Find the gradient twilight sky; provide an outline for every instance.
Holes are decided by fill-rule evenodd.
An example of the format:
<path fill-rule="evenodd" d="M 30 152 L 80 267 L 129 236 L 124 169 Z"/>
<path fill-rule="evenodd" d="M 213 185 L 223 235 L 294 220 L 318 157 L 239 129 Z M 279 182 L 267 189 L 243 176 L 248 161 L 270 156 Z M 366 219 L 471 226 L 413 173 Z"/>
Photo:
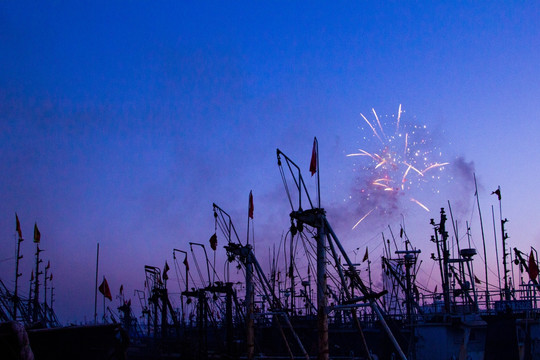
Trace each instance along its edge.
<path fill-rule="evenodd" d="M 498 202 L 490 193 L 500 185 L 503 193 L 503 216 L 509 218 L 510 244 L 527 252 L 540 241 L 540 189 L 535 180 L 540 171 L 538 136 L 540 132 L 540 6 L 539 2 L 476 1 L 442 3 L 424 2 L 339 2 L 335 4 L 290 1 L 176 2 L 42 2 L 4 1 L 0 5 L 0 188 L 3 196 L 0 205 L 0 279 L 12 290 L 14 283 L 15 215 L 17 211 L 24 232 L 21 292 L 27 294 L 33 255 L 32 230 L 36 221 L 42 234 L 43 258 L 51 261 L 56 297 L 55 309 L 62 323 L 93 318 L 96 243 L 100 243 L 100 276 L 106 275 L 114 296 L 122 283 L 128 296 L 144 285 L 144 264 L 162 267 L 166 259 L 171 265 L 173 248 L 189 250 L 188 241 L 206 243 L 214 230 L 212 207 L 213 201 L 230 213 L 241 236 L 245 236 L 249 190 L 253 190 L 255 206 L 255 233 L 261 264 L 268 265 L 267 249 L 278 243 L 289 222 L 289 208 L 277 166 L 275 148 L 280 148 L 308 173 L 313 136 L 319 140 L 323 205 L 347 250 L 369 246 L 374 257 L 380 254 L 380 232 L 404 222 L 414 245 L 423 248 L 426 272 L 431 251 L 429 219 L 450 200 L 463 228 L 471 220 L 476 244 L 480 244 L 472 171 L 476 173 L 488 241 L 493 252 L 491 205 L 498 211 Z M 432 212 L 402 200 L 393 214 L 370 216 L 354 230 L 350 229 L 370 208 L 356 200 L 368 174 L 360 165 L 365 159 L 345 157 L 361 148 L 373 152 L 361 113 L 373 121 L 372 107 L 382 117 L 396 115 L 400 104 L 404 111 L 401 121 L 426 125 L 448 165 L 438 194 L 426 189 L 414 190 Z M 218 258 L 224 258 L 223 237 L 219 234 Z"/>

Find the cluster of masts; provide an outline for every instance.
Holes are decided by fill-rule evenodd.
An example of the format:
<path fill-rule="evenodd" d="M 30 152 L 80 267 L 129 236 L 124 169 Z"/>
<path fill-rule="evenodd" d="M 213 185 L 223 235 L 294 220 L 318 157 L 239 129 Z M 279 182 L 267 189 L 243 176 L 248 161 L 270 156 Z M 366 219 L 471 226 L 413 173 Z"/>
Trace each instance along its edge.
<path fill-rule="evenodd" d="M 16 213 L 16 225 L 17 247 L 15 273 L 15 283 L 13 293 L 11 293 L 1 280 L 0 298 L 5 300 L 0 303 L 0 315 L 3 321 L 7 321 L 12 320 L 19 321 L 28 326 L 55 327 L 60 325 L 53 309 L 54 297 L 53 274 L 52 276 L 50 261 L 47 261 L 47 266 L 42 266 L 43 260 L 40 255 L 44 250 L 40 248 L 41 234 L 36 223 L 34 226 L 34 233 L 33 240 L 36 246 L 35 259 L 35 269 L 32 270 L 29 283 L 28 297 L 21 296 L 19 292 L 19 278 L 23 275 L 20 271 L 20 260 L 24 257 L 21 253 L 21 244 L 24 240 L 19 219 Z M 40 297 L 40 290 L 43 290 L 43 298 Z M 46 294 L 48 289 L 50 289 L 50 295 Z"/>
<path fill-rule="evenodd" d="M 182 253 L 185 274 L 179 273 L 185 281 L 185 289 L 181 294 L 181 309 L 174 309 L 169 300 L 166 285 L 166 265 L 163 271 L 156 267 L 147 266 L 148 301 L 142 303 L 143 313 L 146 317 L 148 334 L 164 336 L 176 327 L 186 325 L 187 306 L 196 306 L 193 325 L 202 329 L 216 322 L 216 311 L 224 314 L 221 318 L 227 328 L 232 328 L 234 323 L 242 322 L 246 327 L 247 358 L 254 358 L 254 327 L 269 317 L 275 319 L 293 336 L 292 340 L 305 355 L 305 350 L 290 321 L 292 317 L 302 314 L 295 301 L 302 298 L 306 316 L 316 315 L 318 330 L 319 358 L 328 359 L 328 325 L 330 320 L 349 318 L 361 334 L 363 330 L 358 315 L 367 314 L 369 319 L 380 323 L 401 358 L 407 358 L 386 323 L 386 317 L 399 313 L 405 324 L 410 325 L 428 319 L 433 311 L 444 314 L 471 313 L 480 311 L 479 297 L 485 299 L 485 311 L 495 311 L 494 307 L 513 307 L 512 302 L 531 300 L 531 292 L 522 294 L 512 286 L 507 267 L 507 235 L 504 228 L 507 219 L 501 220 L 503 246 L 504 287 L 499 290 L 499 302 L 491 302 L 487 279 L 485 294 L 481 295 L 476 286 L 482 282 L 474 275 L 473 260 L 478 251 L 470 246 L 461 249 L 456 232 L 457 259 L 451 256 L 446 210 L 441 209 L 439 222 L 431 221 L 434 231 L 431 241 L 436 245 L 436 252 L 430 257 L 438 263 L 441 277 L 442 293 L 424 291 L 433 303 L 421 302 L 419 287 L 416 283 L 419 250 L 413 247 L 407 237 L 402 250 L 396 247 L 395 256 L 391 254 L 389 240 L 384 241 L 386 255 L 382 257 L 383 272 L 388 281 L 381 292 L 373 291 L 370 277 L 368 285 L 363 280 L 333 230 L 320 203 L 320 193 L 318 183 L 316 203 L 310 195 L 299 167 L 278 149 L 278 163 L 291 208 L 290 246 L 290 260 L 286 272 L 290 284 L 281 289 L 274 264 L 269 279 L 261 268 L 248 237 L 246 242 L 242 243 L 229 215 L 215 203 L 213 207 L 216 224 L 226 239 L 227 265 L 237 261 L 245 276 L 245 299 L 239 299 L 235 285 L 230 280 L 228 266 L 224 282 L 217 275 L 215 260 L 211 262 L 203 244 L 191 243 L 189 248 L 200 247 L 204 250 L 207 280 L 197 262 L 196 267 L 203 287 L 189 286 L 189 278 L 195 284 L 189 268 L 187 251 L 174 249 L 175 268 L 179 268 L 176 255 Z M 316 300 L 311 298 L 311 273 L 304 277 L 294 275 L 295 269 L 293 240 L 310 241 L 315 254 L 316 264 L 315 276 Z M 536 263 L 532 251 L 528 263 L 524 254 L 514 248 L 516 260 L 531 275 L 532 295 L 540 289 L 534 274 Z M 318 176 L 318 152 L 315 140 L 310 171 Z M 215 301 L 225 296 L 225 306 L 210 307 L 209 300 Z M 215 233 L 210 240 L 210 245 L 214 251 L 218 245 Z M 333 288 L 326 283 L 334 277 L 336 281 Z M 363 336 L 367 358 L 369 355 L 368 346 Z M 252 196 L 248 216 L 252 218 Z M 329 304 L 329 298 L 335 299 L 333 303 Z M 334 272 L 327 271 L 330 265 Z M 494 194 L 500 195 L 500 188 Z M 452 227 L 457 232 L 453 220 Z"/>
<path fill-rule="evenodd" d="M 281 287 L 276 262 L 272 263 L 271 275 L 267 277 L 255 255 L 249 231 L 250 221 L 253 217 L 253 198 L 250 192 L 248 215 L 248 235 L 245 243 L 241 242 L 230 215 L 214 203 L 215 232 L 210 239 L 210 246 L 214 252 L 213 263 L 209 258 L 204 244 L 189 242 L 194 264 L 202 286 L 197 287 L 188 260 L 188 251 L 173 249 L 174 266 L 178 280 L 183 279 L 186 285 L 181 293 L 179 309 L 171 303 L 167 286 L 169 266 L 166 261 L 163 270 L 154 266 L 145 266 L 145 291 L 136 290 L 146 323 L 146 332 L 138 329 L 137 333 L 148 336 L 166 337 L 190 325 L 202 329 L 221 323 L 226 329 L 227 344 L 232 344 L 234 324 L 244 324 L 248 360 L 254 357 L 255 326 L 271 319 L 286 329 L 297 349 L 307 356 L 306 350 L 290 319 L 298 315 L 317 316 L 318 358 L 329 359 L 328 335 L 330 319 L 349 319 L 361 335 L 366 357 L 371 358 L 359 315 L 368 314 L 370 319 L 377 322 L 389 338 L 399 357 L 405 359 L 404 353 L 386 322 L 387 316 L 399 313 L 405 324 L 410 325 L 427 318 L 434 309 L 439 313 L 448 314 L 479 311 L 479 292 L 476 285 L 482 282 L 474 275 L 473 258 L 478 252 L 470 246 L 461 249 L 455 223 L 451 220 L 455 235 L 458 257 L 452 257 L 445 209 L 441 209 L 439 222 L 431 221 L 434 231 L 431 241 L 436 245 L 436 252 L 430 257 L 438 263 L 441 278 L 442 293 L 428 292 L 433 304 L 421 303 L 419 287 L 416 283 L 420 250 L 414 248 L 402 228 L 400 236 L 405 235 L 404 250 L 396 248 L 393 257 L 390 250 L 390 240 L 383 239 L 385 253 L 382 258 L 384 289 L 379 292 L 373 290 L 367 248 L 364 260 L 368 260 L 369 283 L 365 283 L 332 228 L 321 205 L 319 179 L 318 145 L 315 138 L 310 166 L 311 177 L 317 174 L 317 202 L 310 195 L 299 167 L 281 151 L 277 150 L 278 164 L 290 206 L 289 258 L 285 273 L 289 283 Z M 538 269 L 533 250 L 527 261 L 525 254 L 514 248 L 515 261 L 529 273 L 532 286 L 523 294 L 514 289 L 510 280 L 507 257 L 512 255 L 507 249 L 505 223 L 501 216 L 504 282 L 504 288 L 500 287 L 499 302 L 491 303 L 486 266 L 485 312 L 495 308 L 511 308 L 514 301 L 530 301 L 540 289 L 537 281 Z M 36 276 L 34 282 L 34 296 L 29 296 L 27 312 L 31 311 L 34 320 L 40 320 L 40 309 L 48 309 L 47 302 L 40 308 L 38 299 L 40 267 L 39 231 L 36 224 Z M 308 256 L 308 273 L 306 277 L 299 273 L 295 260 L 296 248 L 294 241 L 312 249 L 315 254 L 311 259 L 315 263 L 311 274 L 312 264 Z M 219 228 L 225 239 L 227 256 L 224 280 L 220 278 L 216 269 L 217 232 Z M 245 298 L 240 300 L 235 285 L 230 279 L 229 267 L 234 261 L 245 276 Z M 123 315 L 121 319 L 127 327 L 138 327 L 130 309 L 131 304 L 124 301 L 119 308 Z M 193 248 L 201 248 L 204 253 L 205 261 L 201 269 Z M 17 283 L 16 279 L 13 314 L 17 315 Z M 316 300 L 311 297 L 312 276 L 315 280 Z M 297 305 L 298 299 L 304 303 L 304 313 Z M 442 308 L 437 308 L 439 296 L 443 298 Z M 500 188 L 493 192 L 500 198 Z M 17 256 L 17 279 L 19 258 L 19 250 Z M 334 281 L 334 287 L 328 285 L 329 280 Z M 179 265 L 178 253 L 184 266 Z M 22 238 L 19 231 L 19 249 Z M 47 282 L 47 265 L 44 278 Z M 483 237 L 485 261 L 485 242 Z"/>

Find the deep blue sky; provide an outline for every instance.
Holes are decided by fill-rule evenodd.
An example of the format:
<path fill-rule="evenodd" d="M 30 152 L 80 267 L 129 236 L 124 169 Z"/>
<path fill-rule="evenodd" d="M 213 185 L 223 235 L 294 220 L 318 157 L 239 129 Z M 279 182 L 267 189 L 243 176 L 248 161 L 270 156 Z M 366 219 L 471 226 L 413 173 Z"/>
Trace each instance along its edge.
<path fill-rule="evenodd" d="M 128 296 L 144 285 L 144 264 L 162 267 L 166 259 L 172 263 L 172 248 L 188 249 L 188 241 L 205 242 L 214 231 L 212 202 L 229 211 L 241 235 L 245 233 L 248 192 L 254 190 L 256 239 L 267 248 L 278 241 L 288 225 L 288 206 L 276 163 L 275 150 L 278 146 L 308 171 L 313 136 L 319 137 L 323 203 L 348 249 L 379 246 L 379 232 L 406 219 L 410 235 L 427 256 L 431 251 L 429 219 L 449 200 L 459 206 L 460 221 L 475 221 L 472 173 L 477 172 L 484 217 L 491 220 L 491 205 L 498 205 L 491 193 L 499 184 L 503 190 L 503 209 L 512 243 L 526 251 L 540 239 L 538 220 L 540 192 L 535 180 L 540 171 L 538 136 L 540 132 L 540 29 L 538 25 L 539 3 L 478 2 L 442 3 L 364 2 L 327 5 L 310 2 L 194 2 L 44 3 L 16 1 L 0 3 L 0 187 L 3 196 L 0 205 L 0 278 L 12 289 L 14 270 L 14 212 L 19 214 L 25 239 L 21 292 L 26 293 L 34 248 L 31 240 L 34 221 L 40 227 L 45 259 L 50 259 L 55 280 L 57 312 L 62 322 L 92 319 L 96 242 L 101 246 L 100 275 L 106 275 L 114 294 L 122 283 Z M 404 121 L 425 125 L 432 131 L 433 141 L 450 164 L 444 171 L 454 179 L 449 186 L 441 184 L 442 194 L 418 194 L 432 210 L 429 214 L 415 206 L 398 210 L 394 215 L 350 229 L 367 208 L 354 200 L 365 175 L 357 165 L 359 159 L 344 156 L 366 147 L 363 114 L 372 121 L 374 108 L 380 116 L 396 114 L 401 103 Z M 223 257 L 222 236 L 218 256 Z"/>

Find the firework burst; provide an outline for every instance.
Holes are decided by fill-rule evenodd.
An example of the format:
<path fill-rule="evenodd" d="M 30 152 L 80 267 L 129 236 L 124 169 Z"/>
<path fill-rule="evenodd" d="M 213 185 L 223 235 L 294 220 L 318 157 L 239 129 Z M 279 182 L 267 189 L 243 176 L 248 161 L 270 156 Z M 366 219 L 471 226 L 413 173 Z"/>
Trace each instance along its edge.
<path fill-rule="evenodd" d="M 373 121 L 361 114 L 366 126 L 361 127 L 364 133 L 362 141 L 363 146 L 355 153 L 346 156 L 366 158 L 360 164 L 363 174 L 368 176 L 366 182 L 360 191 L 362 199 L 375 206 L 369 206 L 370 210 L 355 224 L 354 228 L 376 209 L 382 207 L 397 206 L 396 202 L 401 198 L 414 203 L 429 212 L 428 207 L 411 195 L 417 190 L 426 191 L 429 186 L 430 191 L 438 192 L 437 181 L 441 179 L 441 173 L 449 163 L 439 160 L 443 157 L 441 150 L 433 145 L 430 133 L 426 125 L 415 125 L 402 120 L 402 110 L 400 104 L 397 116 L 386 116 L 381 119 L 373 108 Z"/>

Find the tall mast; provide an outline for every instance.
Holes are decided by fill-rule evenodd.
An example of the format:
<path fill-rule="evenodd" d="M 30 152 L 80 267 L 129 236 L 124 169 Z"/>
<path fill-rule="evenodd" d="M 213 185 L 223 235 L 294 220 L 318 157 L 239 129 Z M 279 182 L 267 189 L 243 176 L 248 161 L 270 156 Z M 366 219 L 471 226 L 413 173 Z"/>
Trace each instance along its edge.
<path fill-rule="evenodd" d="M 502 199 L 501 193 L 500 186 L 498 186 L 497 190 L 492 193 L 497 194 L 499 202 L 500 218 L 501 231 L 502 241 L 503 261 L 504 281 L 504 297 L 506 301 L 509 301 L 511 297 L 508 279 L 508 274 L 509 272 L 507 264 L 507 257 L 509 254 L 506 249 L 506 241 L 508 237 L 505 231 L 505 223 L 509 220 L 502 218 L 502 203 L 501 199 Z"/>
<path fill-rule="evenodd" d="M 450 311 L 450 299 L 449 276 L 449 271 L 448 267 L 449 259 L 449 252 L 447 246 L 447 242 L 448 234 L 445 227 L 445 223 L 447 219 L 443 208 L 441 208 L 440 214 L 441 214 L 439 226 L 435 226 L 434 222 L 431 218 L 431 222 L 435 227 L 435 234 L 434 239 L 437 245 L 438 252 L 439 256 L 438 260 L 440 265 L 442 285 L 443 289 L 443 294 L 445 306 L 445 310 L 448 314 Z M 440 241 L 438 237 L 439 233 L 442 236 Z M 440 251 L 442 251 L 442 259 L 441 256 Z M 439 243 L 443 243 L 439 246 Z"/>
<path fill-rule="evenodd" d="M 47 279 L 48 281 L 47 271 L 50 267 L 50 262 L 48 262 L 46 268 L 45 266 L 44 275 L 44 308 L 46 312 L 47 304 Z"/>
<path fill-rule="evenodd" d="M 55 289 L 52 285 L 52 277 L 51 279 L 51 289 L 50 302 L 50 306 L 51 312 L 53 311 L 54 295 L 54 289 Z M 52 276 L 52 274 L 50 275 Z"/>
<path fill-rule="evenodd" d="M 492 210 L 493 231 L 494 237 L 494 241 L 496 256 L 497 262 L 496 260 L 498 277 L 499 293 L 499 300 L 502 300 L 501 287 L 502 289 L 500 274 L 500 267 L 498 259 L 499 259 L 498 248 L 497 241 L 495 216 L 494 215 L 494 209 L 493 204 L 491 208 Z"/>
<path fill-rule="evenodd" d="M 95 282 L 95 297 L 94 316 L 94 324 L 97 324 L 97 298 L 98 280 L 98 276 L 99 256 L 99 243 L 97 243 L 97 248 L 96 263 Z"/>
<path fill-rule="evenodd" d="M 23 257 L 20 253 L 20 249 L 21 243 L 24 239 L 22 237 L 19 220 L 16 213 L 16 230 L 18 234 L 17 252 L 16 259 L 15 279 L 15 283 L 13 303 L 13 320 L 17 320 L 17 312 L 19 300 L 18 297 L 18 278 L 23 275 L 19 271 L 19 262 Z"/>
<path fill-rule="evenodd" d="M 294 235 L 291 234 L 290 253 L 289 275 L 291 283 L 290 293 L 291 299 L 291 315 L 295 315 L 295 289 L 294 268 Z"/>
<path fill-rule="evenodd" d="M 37 242 L 35 256 L 36 254 L 36 268 L 35 275 L 34 290 L 33 313 L 33 321 L 36 322 L 38 321 L 39 311 L 39 275 L 43 273 L 39 271 L 39 265 L 42 261 L 40 258 L 40 252 L 44 251 L 39 249 L 39 242 Z"/>
<path fill-rule="evenodd" d="M 36 223 L 35 222 L 34 233 L 34 243 L 36 243 L 36 265 L 34 289 L 33 313 L 33 321 L 36 322 L 38 321 L 39 309 L 39 276 L 42 272 L 39 272 L 39 265 L 42 261 L 40 258 L 40 253 L 44 250 L 40 250 L 39 246 L 40 240 L 40 233 Z"/>
<path fill-rule="evenodd" d="M 475 190 L 475 194 L 477 199 L 477 203 L 480 221 L 481 232 L 483 244 L 484 261 L 485 267 L 485 271 L 486 293 L 486 309 L 489 310 L 489 292 L 488 271 L 487 256 L 486 251 L 485 238 L 483 224 L 481 212 L 479 198 L 479 196 L 477 188 L 477 184 L 475 175 L 474 174 Z"/>
<path fill-rule="evenodd" d="M 326 233 L 323 218 L 319 217 L 320 224 L 317 228 L 317 297 L 318 338 L 319 349 L 318 360 L 324 360 L 329 358 L 328 329 L 327 298 L 326 293 L 327 286 L 326 265 Z"/>

